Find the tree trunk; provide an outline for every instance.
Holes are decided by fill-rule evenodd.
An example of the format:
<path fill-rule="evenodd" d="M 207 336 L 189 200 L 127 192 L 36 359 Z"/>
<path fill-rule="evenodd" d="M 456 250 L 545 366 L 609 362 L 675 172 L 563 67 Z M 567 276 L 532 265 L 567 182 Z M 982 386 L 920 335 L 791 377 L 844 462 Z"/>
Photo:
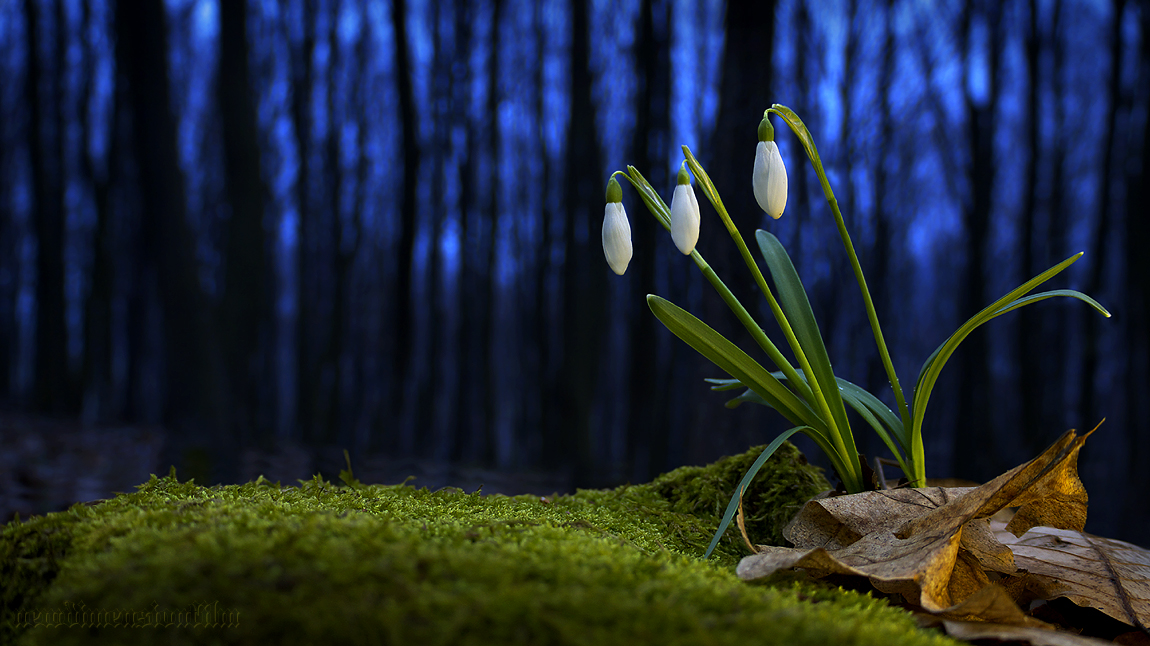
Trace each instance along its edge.
<path fill-rule="evenodd" d="M 591 407 L 605 335 L 607 271 L 600 246 L 602 221 L 593 215 L 603 211 L 605 179 L 603 175 L 591 93 L 589 0 L 575 0 L 572 7 L 571 71 L 571 117 L 567 134 L 567 157 L 565 165 L 564 201 L 566 205 L 563 304 L 563 361 L 562 416 L 558 429 L 548 429 L 555 452 L 547 456 L 549 465 L 568 464 L 573 466 L 574 487 L 587 487 L 591 481 Z"/>
<path fill-rule="evenodd" d="M 968 130 L 969 177 L 972 194 L 964 207 L 963 218 L 966 235 L 966 266 L 960 303 L 960 319 L 971 315 L 986 307 L 984 271 L 991 208 L 997 172 L 994 151 L 994 136 L 999 86 L 999 65 L 1001 56 L 1000 7 L 994 6 L 984 18 L 988 22 L 989 44 L 988 64 L 989 88 L 985 101 L 980 101 L 970 94 L 969 84 L 964 82 Z M 959 354 L 962 368 L 959 397 L 960 407 L 957 420 L 955 462 L 952 466 L 953 474 L 979 480 L 989 479 L 1003 470 L 997 459 L 990 414 L 992 401 L 987 387 L 989 376 L 988 346 L 984 330 L 967 337 Z M 964 12 L 962 26 L 963 51 L 969 66 L 973 10 L 969 3 Z M 964 64 L 964 79 L 968 70 Z"/>
<path fill-rule="evenodd" d="M 666 231 L 642 206 L 630 219 L 635 253 L 631 266 L 638 279 L 632 278 L 627 308 L 632 310 L 630 337 L 627 442 L 627 474 L 631 482 L 647 482 L 667 468 L 667 403 L 665 395 L 668 382 L 658 370 L 655 339 L 661 325 L 645 305 L 644 294 L 653 291 L 659 249 L 666 243 Z M 640 12 L 641 25 L 637 47 L 638 58 L 643 64 L 635 127 L 631 147 L 632 163 L 643 172 L 654 188 L 666 197 L 669 206 L 676 181 L 668 181 L 665 163 L 668 151 L 659 143 L 668 141 L 670 126 L 670 19 L 668 2 L 659 0 L 643 0 Z"/>
<path fill-rule="evenodd" d="M 396 293 L 392 313 L 395 318 L 395 360 L 393 370 L 394 390 L 392 411 L 397 415 L 403 407 L 403 398 L 409 374 L 411 351 L 414 286 L 412 279 L 415 235 L 417 222 L 416 195 L 420 158 L 417 121 L 412 81 L 413 69 L 408 56 L 407 13 L 407 0 L 395 0 L 393 6 L 393 19 L 395 34 L 395 66 L 398 71 L 398 91 L 401 117 L 403 156 L 403 180 L 399 222 L 400 226 L 399 244 L 396 254 L 397 270 Z M 413 449 L 415 438 L 411 434 L 414 429 L 404 428 L 400 443 L 401 453 L 408 454 Z"/>
<path fill-rule="evenodd" d="M 40 24 L 41 18 L 37 0 L 25 0 L 25 35 L 28 53 L 25 92 L 28 108 L 28 146 L 34 205 L 34 226 L 37 243 L 36 270 L 36 316 L 35 375 L 33 398 L 35 408 L 44 413 L 60 414 L 72 412 L 65 318 L 63 241 L 65 210 L 63 200 L 64 192 L 62 95 L 65 37 L 60 33 L 62 8 L 60 0 L 56 1 L 55 20 L 57 28 L 53 63 L 49 71 L 41 62 Z"/>
<path fill-rule="evenodd" d="M 314 291 L 316 258 L 313 250 L 314 242 L 311 234 L 320 215 L 312 209 L 311 168 L 313 122 L 312 117 L 312 99 L 314 68 L 313 58 L 316 42 L 315 26 L 317 9 L 315 0 L 303 0 L 303 40 L 298 50 L 293 50 L 292 91 L 292 116 L 299 162 L 299 171 L 295 185 L 298 215 L 296 259 L 296 299 L 295 356 L 296 363 L 295 400 L 295 422 L 289 426 L 294 427 L 296 436 L 308 441 L 315 441 L 315 415 L 319 385 L 317 362 L 312 349 L 314 335 L 318 334 L 317 316 L 310 304 Z"/>
<path fill-rule="evenodd" d="M 223 429 L 220 385 L 214 378 L 218 349 L 209 342 L 212 337 L 204 299 L 198 280 L 192 239 L 186 219 L 185 187 L 178 161 L 175 124 L 172 114 L 167 70 L 168 46 L 164 1 L 149 0 L 136 3 L 115 3 L 116 67 L 128 84 L 128 103 L 132 116 L 132 142 L 138 168 L 142 215 L 139 244 L 143 269 L 138 275 L 137 295 L 144 298 L 150 286 L 148 275 L 154 275 L 163 319 L 164 389 L 167 398 L 162 410 L 163 421 L 170 427 Z M 135 333 L 142 336 L 146 314 L 141 307 L 135 307 Z M 223 438 L 212 436 L 210 443 Z"/>
<path fill-rule="evenodd" d="M 1146 332 L 1150 327 L 1150 254 L 1145 253 L 1150 241 L 1150 156 L 1150 127 L 1143 126 L 1142 140 L 1132 147 L 1126 178 L 1127 194 L 1123 234 L 1127 281 L 1125 329 L 1127 336 L 1127 350 L 1125 378 L 1127 434 L 1130 448 L 1127 468 L 1132 477 L 1127 489 L 1131 492 L 1144 492 L 1150 485 L 1150 470 L 1145 469 L 1150 460 L 1150 424 L 1146 418 L 1144 393 L 1150 388 L 1150 351 Z M 1142 87 L 1146 86 L 1147 72 L 1150 68 L 1150 37 L 1150 11 L 1142 11 L 1140 48 L 1138 53 Z M 1144 515 L 1127 515 L 1124 519 L 1124 535 L 1147 536 L 1148 521 Z"/>
<path fill-rule="evenodd" d="M 113 255 L 113 238 L 110 231 L 112 212 L 111 189 L 117 178 L 119 160 L 120 140 L 114 135 L 109 137 L 106 155 L 102 163 L 93 160 L 85 146 L 81 156 L 83 174 L 93 187 L 96 224 L 93 242 L 93 255 L 90 291 L 84 303 L 84 348 L 82 376 L 86 400 L 84 406 L 85 417 L 92 421 L 103 422 L 118 418 L 120 414 L 113 400 L 112 339 Z M 90 41 L 84 39 L 85 78 L 82 105 L 86 107 L 90 103 L 95 72 L 94 57 Z M 115 84 L 117 79 L 113 75 L 112 108 L 107 121 L 115 125 L 121 109 L 119 92 Z M 82 110 L 83 141 L 89 141 L 94 127 L 89 109 Z M 90 28 L 89 3 L 84 2 L 84 29 Z"/>
<path fill-rule="evenodd" d="M 270 376 L 266 369 L 270 303 L 267 243 L 263 222 L 266 191 L 260 170 L 260 151 L 254 101 L 250 82 L 247 31 L 247 5 L 243 2 L 222 2 L 220 8 L 219 64 L 217 78 L 217 99 L 221 116 L 224 159 L 224 189 L 231 210 L 227 225 L 224 253 L 224 287 L 220 307 L 219 328 L 225 365 L 224 386 L 226 413 L 230 430 L 227 437 L 242 446 L 254 439 L 269 440 L 270 434 L 265 411 L 269 402 L 261 402 L 259 383 Z"/>
<path fill-rule="evenodd" d="M 1115 0 L 1112 4 L 1113 19 L 1110 32 L 1110 76 L 1107 82 L 1108 92 L 1108 107 L 1105 132 L 1105 145 L 1101 174 L 1101 190 L 1098 220 L 1083 291 L 1098 298 L 1105 296 L 1103 278 L 1107 255 L 1107 244 L 1111 239 L 1110 231 L 1114 207 L 1112 195 L 1114 188 L 1113 175 L 1118 136 L 1117 124 L 1119 112 L 1124 108 L 1121 89 L 1123 47 L 1122 36 L 1122 19 L 1127 0 Z M 1099 327 L 1102 322 L 1098 313 L 1089 308 L 1083 308 L 1083 366 L 1079 381 L 1079 389 L 1082 394 L 1078 416 L 1081 420 L 1094 420 L 1102 417 L 1097 396 L 1096 382 L 1100 359 Z"/>
<path fill-rule="evenodd" d="M 1038 204 L 1039 163 L 1042 158 L 1039 133 L 1040 109 L 1040 74 L 1039 65 L 1043 39 L 1040 30 L 1038 16 L 1039 9 L 1036 0 L 1030 0 L 1028 4 L 1029 18 L 1029 34 L 1026 40 L 1026 64 L 1029 82 L 1026 107 L 1027 123 L 1025 147 L 1030 153 L 1026 169 L 1027 190 L 1019 228 L 1022 245 L 1020 283 L 1031 278 L 1047 267 L 1036 261 L 1035 229 Z M 1037 332 L 1040 313 L 1030 306 L 1018 311 L 1017 344 L 1020 354 L 1018 363 L 1022 435 L 1028 446 L 1035 444 L 1042 414 L 1042 394 L 1047 385 L 1041 382 L 1040 363 L 1046 341 Z"/>

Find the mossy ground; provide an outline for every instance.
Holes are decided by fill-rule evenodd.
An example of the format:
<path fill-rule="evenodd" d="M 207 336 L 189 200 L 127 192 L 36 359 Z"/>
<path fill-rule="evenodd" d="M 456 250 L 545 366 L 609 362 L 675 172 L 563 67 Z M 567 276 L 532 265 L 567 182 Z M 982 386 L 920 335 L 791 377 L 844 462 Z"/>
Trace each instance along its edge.
<path fill-rule="evenodd" d="M 554 497 L 482 495 L 449 489 L 434 492 L 401 485 L 334 485 L 317 478 L 294 487 L 261 480 L 243 485 L 204 487 L 170 477 L 153 478 L 136 492 L 95 504 L 79 504 L 66 511 L 9 523 L 0 532 L 0 643 L 341 644 L 940 644 L 953 642 L 939 634 L 917 629 L 909 615 L 867 595 L 800 582 L 748 585 L 732 572 L 743 550 L 737 531 L 730 531 L 711 561 L 700 560 L 730 494 L 761 447 L 705 467 L 684 467 L 646 484 Z M 750 531 L 761 542 L 780 542 L 780 529 L 803 501 L 827 485 L 792 446 L 785 445 L 763 470 L 746 496 Z"/>

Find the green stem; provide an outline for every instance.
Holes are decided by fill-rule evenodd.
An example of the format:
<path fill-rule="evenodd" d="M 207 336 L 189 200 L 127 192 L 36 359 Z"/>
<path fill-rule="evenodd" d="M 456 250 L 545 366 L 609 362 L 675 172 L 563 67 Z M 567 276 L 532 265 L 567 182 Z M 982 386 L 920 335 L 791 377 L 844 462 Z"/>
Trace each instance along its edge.
<path fill-rule="evenodd" d="M 839 428 L 825 395 L 822 391 L 806 356 L 788 320 L 767 284 L 763 275 L 723 203 L 709 176 L 693 155 L 688 146 L 683 144 L 682 148 L 687 162 L 703 190 L 715 208 L 732 238 L 736 244 L 745 263 L 768 302 L 771 310 L 805 375 L 812 395 L 807 400 L 818 408 L 826 420 L 836 449 L 850 465 L 857 461 L 857 451 L 849 428 Z M 850 478 L 856 480 L 861 492 L 862 474 L 859 465 L 854 464 L 850 471 Z M 846 482 L 843 483 L 849 487 L 857 483 Z"/>
<path fill-rule="evenodd" d="M 889 353 L 869 290 L 858 258 L 815 145 L 806 126 L 790 108 L 779 104 L 775 104 L 765 112 L 776 114 L 785 121 L 802 143 L 816 173 L 835 220 L 838 231 L 846 250 L 862 295 L 869 322 L 886 372 L 896 399 L 896 403 L 904 428 L 911 430 L 911 447 L 902 447 L 909 452 L 913 474 L 909 474 L 913 486 L 925 486 L 925 466 L 921 430 L 913 427 L 909 410 Z"/>
<path fill-rule="evenodd" d="M 690 255 L 701 271 L 759 346 L 786 377 L 804 400 L 819 407 L 828 426 L 828 438 L 823 438 L 820 446 L 832 461 L 832 466 L 842 479 L 845 487 L 852 492 L 864 490 L 864 482 L 853 439 L 848 429 L 846 435 L 850 445 L 849 451 L 843 436 L 838 428 L 806 358 L 796 339 L 788 321 L 775 300 L 736 229 L 732 236 L 740 247 L 759 283 L 796 354 L 804 373 L 812 377 L 808 380 L 802 379 L 746 309 L 704 259 L 697 249 Z M 624 175 L 638 192 L 648 209 L 666 230 L 670 231 L 670 212 L 664 201 L 636 168 L 628 165 L 628 172 L 616 171 L 611 175 Z M 688 161 L 700 182 L 709 186 L 708 196 L 724 218 L 730 232 L 734 226 L 705 172 L 684 146 Z"/>
<path fill-rule="evenodd" d="M 801 396 L 808 402 L 812 400 L 810 391 L 795 369 L 773 343 L 741 303 L 717 275 L 696 249 L 690 254 L 693 260 L 739 320 L 771 360 L 793 383 Z M 623 174 L 639 192 L 652 215 L 669 231 L 670 227 L 670 210 L 641 174 L 633 167 L 627 167 L 634 177 L 616 170 L 615 174 Z"/>

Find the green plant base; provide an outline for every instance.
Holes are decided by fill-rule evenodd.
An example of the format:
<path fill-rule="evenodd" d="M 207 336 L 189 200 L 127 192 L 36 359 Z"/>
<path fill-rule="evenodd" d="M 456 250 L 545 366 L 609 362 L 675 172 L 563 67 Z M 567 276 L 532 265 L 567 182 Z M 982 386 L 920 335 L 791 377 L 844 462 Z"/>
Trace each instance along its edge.
<path fill-rule="evenodd" d="M 294 488 L 260 480 L 244 485 L 209 487 L 154 476 L 135 493 L 7 524 L 0 531 L 0 643 L 43 644 L 95 643 L 138 644 L 659 644 L 944 644 L 954 640 L 916 627 L 910 615 L 869 596 L 809 582 L 778 579 L 764 585 L 749 585 L 736 578 L 733 567 L 744 551 L 738 531 L 730 531 L 710 561 L 699 560 L 735 485 L 762 447 L 701 467 L 683 467 L 646 484 L 556 497 L 481 495 L 448 489 L 432 492 L 407 486 L 335 486 L 317 477 Z M 789 443 L 770 460 L 747 494 L 748 531 L 757 542 L 778 542 L 781 528 L 803 501 L 828 485 Z"/>

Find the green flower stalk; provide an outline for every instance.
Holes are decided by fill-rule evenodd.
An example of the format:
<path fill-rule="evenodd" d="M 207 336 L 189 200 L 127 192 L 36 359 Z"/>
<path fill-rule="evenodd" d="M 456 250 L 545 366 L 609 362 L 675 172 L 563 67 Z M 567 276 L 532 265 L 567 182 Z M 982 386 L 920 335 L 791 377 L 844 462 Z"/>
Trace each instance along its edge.
<path fill-rule="evenodd" d="M 823 188 L 862 295 L 868 319 L 896 401 L 897 414 L 873 394 L 835 375 L 805 290 L 788 254 L 775 236 L 760 229 L 754 236 L 775 288 L 771 289 L 708 175 L 686 146 L 670 208 L 635 167 L 612 173 L 608 185 L 603 234 L 604 252 L 613 271 L 622 276 L 632 253 L 630 230 L 621 202 L 621 189 L 614 176 L 623 174 L 638 191 L 649 211 L 670 232 L 678 250 L 689 255 L 777 370 L 770 370 L 693 315 L 655 295 L 646 296 L 650 309 L 668 329 L 727 373 L 731 379 L 709 379 L 715 390 L 746 389 L 726 405 L 732 408 L 748 401 L 773 408 L 795 425 L 773 440 L 754 463 L 733 495 L 704 559 L 709 556 L 734 517 L 740 496 L 763 464 L 785 440 L 800 432 L 810 437 L 828 457 L 847 494 L 873 488 L 876 484 L 865 480 L 846 411 L 848 407 L 877 434 L 895 458 L 911 487 L 926 486 L 922 429 L 926 405 L 943 366 L 963 339 L 988 320 L 1023 306 L 1058 295 L 1083 300 L 1108 318 L 1110 313 L 1090 297 L 1073 290 L 1056 290 L 1034 294 L 1028 293 L 1079 259 L 1080 253 L 1047 270 L 999 299 L 967 321 L 926 360 L 916 383 L 913 402 L 905 398 L 890 357 L 860 263 L 810 133 L 794 111 L 777 104 L 766 111 L 759 125 L 752 185 L 758 205 L 775 220 L 782 216 L 787 200 L 787 174 L 768 116 L 773 113 L 782 118 L 802 143 Z M 755 279 L 799 366 L 796 370 L 695 248 L 700 228 L 700 214 L 687 166 L 715 209 Z"/>

